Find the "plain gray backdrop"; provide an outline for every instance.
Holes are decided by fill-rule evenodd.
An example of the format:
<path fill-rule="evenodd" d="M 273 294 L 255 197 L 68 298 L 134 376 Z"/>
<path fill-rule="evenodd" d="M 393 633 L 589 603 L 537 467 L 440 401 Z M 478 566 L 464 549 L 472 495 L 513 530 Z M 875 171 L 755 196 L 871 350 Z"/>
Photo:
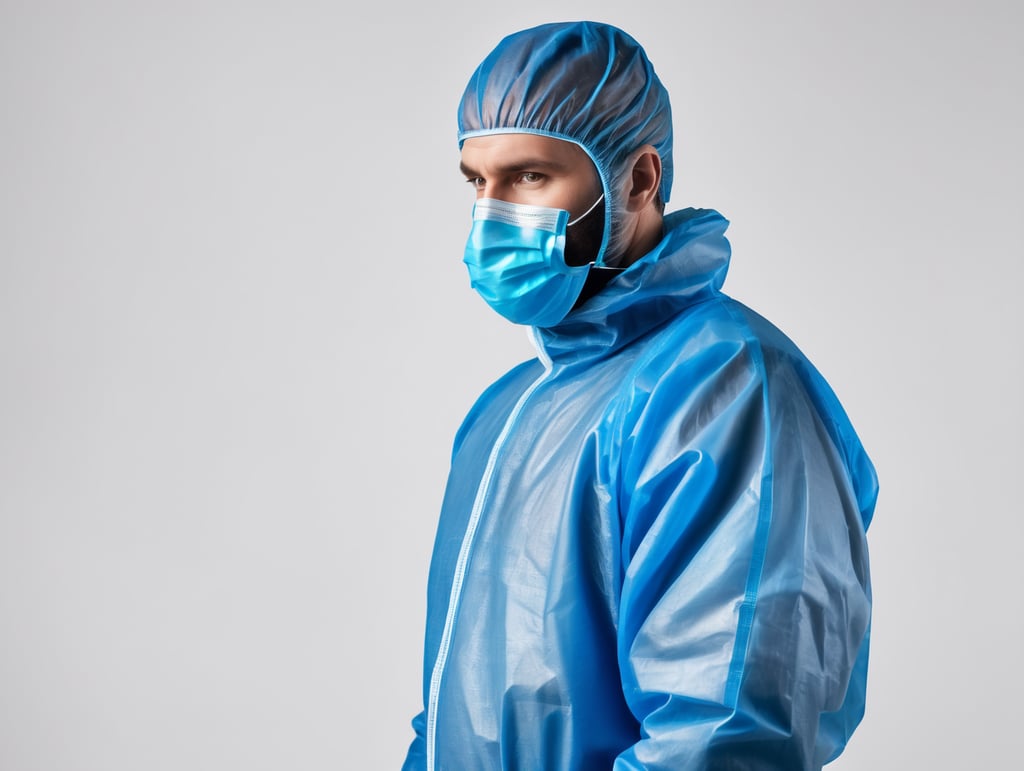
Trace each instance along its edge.
<path fill-rule="evenodd" d="M 6 771 L 233 771 L 398 768 L 412 734 L 407 724 L 420 705 L 426 573 L 452 438 L 464 413 L 487 383 L 532 352 L 523 331 L 500 320 L 470 291 L 461 258 L 473 195 L 456 172 L 455 107 L 473 67 L 508 32 L 546 21 L 589 18 L 619 24 L 643 43 L 674 100 L 677 178 L 669 207 L 715 207 L 732 221 L 733 266 L 725 289 L 783 327 L 823 371 L 843 401 L 880 473 L 881 494 L 870 536 L 876 602 L 867 715 L 837 770 L 1007 768 L 1019 753 L 1021 498 L 1024 355 L 1022 343 L 1022 11 L 1014 2 L 610 2 L 603 0 L 411 3 L 3 0 L 0 4 L 0 768 Z"/>

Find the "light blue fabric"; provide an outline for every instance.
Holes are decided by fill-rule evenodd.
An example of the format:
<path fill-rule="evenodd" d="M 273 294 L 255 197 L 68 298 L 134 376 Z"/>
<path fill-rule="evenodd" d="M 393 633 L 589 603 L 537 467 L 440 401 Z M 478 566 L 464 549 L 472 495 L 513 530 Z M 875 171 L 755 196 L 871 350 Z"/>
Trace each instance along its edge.
<path fill-rule="evenodd" d="M 544 327 L 551 326 L 564 319 L 580 295 L 589 273 L 589 265 L 569 266 L 565 260 L 566 233 L 569 213 L 565 210 L 519 204 L 484 198 L 476 201 L 473 213 L 473 224 L 464 255 L 472 286 L 494 310 L 512 322 Z"/>
<path fill-rule="evenodd" d="M 663 242 L 554 328 L 535 330 L 540 356 L 511 370 L 482 395 L 457 433 L 430 571 L 425 649 L 424 712 L 413 721 L 416 732 L 404 769 L 426 769 L 428 754 L 444 771 L 616 769 L 814 769 L 838 755 L 863 715 L 871 596 L 866 535 L 878 491 L 874 470 L 833 391 L 791 341 L 759 315 L 720 292 L 729 258 L 725 219 L 711 210 L 685 210 L 668 216 Z"/>
<path fill-rule="evenodd" d="M 509 35 L 484 59 L 472 76 L 464 92 L 458 111 L 458 143 L 470 137 L 498 133 L 534 133 L 570 141 L 580 146 L 591 158 L 600 176 L 606 201 L 604 239 L 595 263 L 613 266 L 625 243 L 617 225 L 622 188 L 632 168 L 626 163 L 631 153 L 647 143 L 655 147 L 662 161 L 661 198 L 668 202 L 673 178 L 671 107 L 668 95 L 642 47 L 631 36 L 614 26 L 588 21 L 546 24 Z"/>

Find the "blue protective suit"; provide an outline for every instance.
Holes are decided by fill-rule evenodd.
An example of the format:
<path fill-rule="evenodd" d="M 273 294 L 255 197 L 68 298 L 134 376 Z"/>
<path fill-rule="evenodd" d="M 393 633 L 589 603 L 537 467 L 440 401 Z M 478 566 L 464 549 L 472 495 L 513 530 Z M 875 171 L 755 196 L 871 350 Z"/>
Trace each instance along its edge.
<path fill-rule="evenodd" d="M 838 755 L 863 714 L 871 605 L 866 534 L 878 490 L 874 470 L 832 390 L 791 341 L 757 314 L 720 292 L 729 260 L 725 220 L 714 211 L 690 209 L 667 216 L 664 240 L 556 327 L 534 330 L 539 357 L 512 370 L 482 394 L 458 432 L 430 570 L 423 703 L 405 769 L 433 768 L 454 771 L 485 769 L 814 769 Z"/>

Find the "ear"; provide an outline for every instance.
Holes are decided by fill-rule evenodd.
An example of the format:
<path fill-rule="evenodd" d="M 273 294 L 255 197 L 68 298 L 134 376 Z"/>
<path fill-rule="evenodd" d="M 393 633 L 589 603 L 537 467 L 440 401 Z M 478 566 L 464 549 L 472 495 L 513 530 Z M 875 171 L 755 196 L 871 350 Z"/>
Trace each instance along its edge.
<path fill-rule="evenodd" d="M 630 161 L 632 166 L 631 179 L 631 185 L 626 202 L 626 209 L 631 212 L 640 212 L 654 201 L 660 188 L 662 170 L 661 159 L 653 145 L 648 144 L 642 146 L 632 154 Z"/>

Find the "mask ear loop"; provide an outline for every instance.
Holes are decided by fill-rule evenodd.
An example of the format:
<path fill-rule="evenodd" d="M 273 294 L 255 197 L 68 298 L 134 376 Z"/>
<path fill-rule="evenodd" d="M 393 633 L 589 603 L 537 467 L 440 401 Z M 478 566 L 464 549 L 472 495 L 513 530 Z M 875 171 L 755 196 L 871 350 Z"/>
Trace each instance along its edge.
<path fill-rule="evenodd" d="M 602 193 L 596 201 L 581 215 L 572 221 L 566 224 L 567 228 L 575 225 L 591 213 L 601 202 L 604 198 L 604 193 Z"/>

